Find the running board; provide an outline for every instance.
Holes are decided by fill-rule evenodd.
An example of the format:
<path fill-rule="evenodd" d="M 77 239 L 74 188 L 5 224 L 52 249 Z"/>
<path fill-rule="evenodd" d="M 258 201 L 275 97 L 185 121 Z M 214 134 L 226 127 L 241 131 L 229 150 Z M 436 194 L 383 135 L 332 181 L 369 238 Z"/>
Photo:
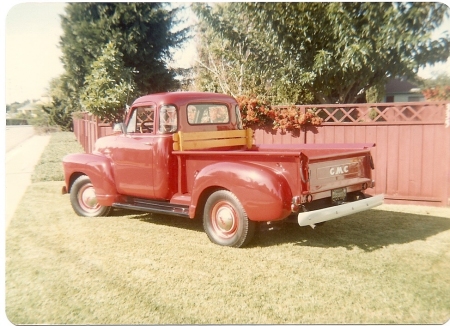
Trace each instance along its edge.
<path fill-rule="evenodd" d="M 153 201 L 144 199 L 136 198 L 131 198 L 128 203 L 115 203 L 111 206 L 118 208 L 154 213 L 181 216 L 185 217 L 189 217 L 189 207 L 183 205 L 171 204 L 167 202 Z"/>

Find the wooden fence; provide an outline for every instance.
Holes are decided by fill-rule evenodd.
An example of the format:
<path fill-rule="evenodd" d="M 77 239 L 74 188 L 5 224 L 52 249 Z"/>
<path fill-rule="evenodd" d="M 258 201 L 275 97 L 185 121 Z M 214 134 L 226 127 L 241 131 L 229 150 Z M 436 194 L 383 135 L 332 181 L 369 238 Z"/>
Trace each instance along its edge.
<path fill-rule="evenodd" d="M 88 113 L 76 113 L 73 117 L 73 122 L 74 132 L 77 139 L 84 149 L 86 153 L 92 153 L 94 146 L 95 142 L 98 138 L 113 134 L 113 130 L 110 124 L 99 121 L 96 117 Z"/>
<path fill-rule="evenodd" d="M 444 122 L 449 119 L 450 103 L 444 102 L 409 102 L 407 103 L 386 103 L 296 106 L 302 111 L 313 109 L 325 120 L 320 127 L 308 127 L 304 130 L 282 133 L 278 131 L 258 129 L 254 131 L 255 143 L 272 144 L 298 144 L 345 143 L 376 143 L 372 151 L 376 168 L 373 176 L 377 185 L 371 193 L 385 193 L 386 203 L 416 204 L 438 206 L 450 206 L 450 128 Z M 74 118 L 74 130 L 78 140 L 87 152 L 91 152 L 96 139 L 112 133 L 110 125 L 100 123 L 93 117 L 84 113 L 82 117 Z"/>

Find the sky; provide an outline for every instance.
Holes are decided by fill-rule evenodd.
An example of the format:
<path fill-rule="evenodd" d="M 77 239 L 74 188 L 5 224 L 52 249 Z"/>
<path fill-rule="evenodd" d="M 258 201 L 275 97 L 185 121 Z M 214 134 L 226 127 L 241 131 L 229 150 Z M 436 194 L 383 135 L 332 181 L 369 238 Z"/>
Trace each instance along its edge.
<path fill-rule="evenodd" d="M 1 7 L 2 23 L 5 29 L 1 28 L 1 45 L 5 44 L 5 51 L 2 51 L 5 58 L 2 62 L 5 77 L 1 86 L 1 95 L 7 105 L 16 102 L 22 102 L 26 100 L 38 99 L 45 94 L 51 80 L 64 72 L 60 58 L 62 54 L 58 46 L 62 32 L 60 24 L 60 15 L 64 15 L 64 2 L 18 2 L 2 1 Z M 192 41 L 181 50 L 177 52 L 174 57 L 176 66 L 186 67 L 192 64 L 195 53 L 195 47 Z M 424 69 L 419 70 L 419 76 L 426 78 L 431 78 L 441 72 L 446 72 L 450 75 L 450 59 L 449 62 Z M 450 19 L 447 19 L 444 25 L 433 35 L 436 36 L 444 30 L 450 31 Z"/>
<path fill-rule="evenodd" d="M 2 10 L 3 18 L 3 26 L 6 25 L 5 34 L 5 82 L 5 99 L 7 104 L 17 101 L 22 102 L 28 99 L 39 99 L 45 92 L 51 79 L 58 76 L 64 71 L 60 58 L 62 54 L 58 47 L 59 39 L 62 34 L 59 15 L 64 14 L 64 9 L 65 4 L 56 2 L 52 3 L 48 2 L 36 3 L 17 3 L 7 11 Z"/>
<path fill-rule="evenodd" d="M 40 99 L 47 91 L 50 81 L 64 72 L 60 58 L 63 54 L 59 48 L 59 43 L 62 32 L 60 20 L 60 15 L 65 14 L 64 9 L 66 4 L 62 2 L 38 2 L 18 3 L 9 6 L 3 1 L 1 7 L 6 6 L 5 10 L 0 10 L 2 14 L 2 25 L 6 27 L 4 36 L 5 40 L 4 62 L 5 66 L 5 85 L 1 87 L 5 91 L 4 98 L 7 105 L 16 102 L 22 102 L 27 100 Z M 195 47 L 191 44 L 187 44 L 184 48 L 174 54 L 175 66 L 180 67 L 187 67 L 193 63 Z"/>

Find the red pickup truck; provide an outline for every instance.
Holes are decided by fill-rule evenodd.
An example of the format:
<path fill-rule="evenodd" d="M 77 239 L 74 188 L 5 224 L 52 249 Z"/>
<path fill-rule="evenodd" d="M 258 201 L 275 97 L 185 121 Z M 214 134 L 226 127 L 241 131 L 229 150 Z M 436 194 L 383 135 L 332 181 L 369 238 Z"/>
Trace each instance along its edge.
<path fill-rule="evenodd" d="M 375 167 L 369 150 L 375 144 L 283 145 L 254 145 L 252 129 L 243 129 L 239 107 L 234 98 L 223 94 L 192 92 L 179 92 L 148 95 L 138 98 L 127 112 L 125 120 L 114 135 L 99 138 L 92 153 L 68 154 L 63 160 L 65 179 L 64 193 L 70 193 L 70 201 L 75 212 L 80 216 L 93 217 L 107 215 L 113 207 L 196 218 L 202 218 L 205 231 L 212 242 L 225 246 L 240 247 L 249 243 L 255 231 L 256 224 L 285 220 L 294 216 L 300 226 L 310 226 L 372 208 L 383 203 L 383 194 L 371 197 L 364 195 L 364 190 L 374 186 L 370 171 Z"/>

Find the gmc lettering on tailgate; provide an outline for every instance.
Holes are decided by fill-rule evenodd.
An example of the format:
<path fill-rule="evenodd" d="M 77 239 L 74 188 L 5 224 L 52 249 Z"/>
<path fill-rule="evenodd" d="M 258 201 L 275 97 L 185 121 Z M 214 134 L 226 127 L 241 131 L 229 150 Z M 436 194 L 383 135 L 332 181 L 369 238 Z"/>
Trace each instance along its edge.
<path fill-rule="evenodd" d="M 318 179 L 322 179 L 339 176 L 342 175 L 353 174 L 358 173 L 358 168 L 359 162 L 349 162 L 349 163 L 337 165 L 322 167 L 321 167 L 317 169 Z"/>

